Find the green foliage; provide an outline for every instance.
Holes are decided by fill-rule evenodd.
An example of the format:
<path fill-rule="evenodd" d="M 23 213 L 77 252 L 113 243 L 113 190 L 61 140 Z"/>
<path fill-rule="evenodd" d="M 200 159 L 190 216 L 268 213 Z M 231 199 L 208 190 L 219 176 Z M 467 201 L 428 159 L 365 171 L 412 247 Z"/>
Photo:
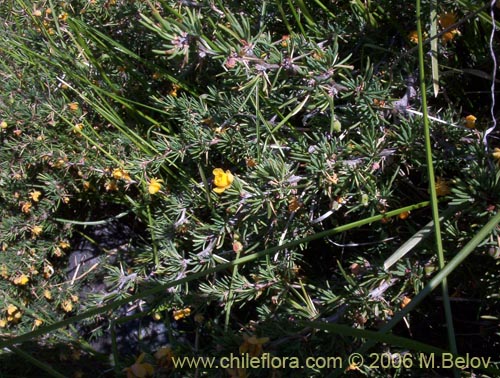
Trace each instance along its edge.
<path fill-rule="evenodd" d="M 394 331 L 393 345 L 374 345 L 376 351 L 404 352 L 408 344 L 423 352 L 434 346 L 445 351 L 444 333 L 420 340 L 401 341 L 396 335 L 412 338 L 420 319 L 434 314 L 438 296 L 426 291 L 439 269 L 434 240 L 417 241 L 387 269 L 384 262 L 433 218 L 421 204 L 430 198 L 425 146 L 432 148 L 440 212 L 452 207 L 442 223 L 441 237 L 446 263 L 476 235 L 483 237 L 468 260 L 451 265 L 450 296 L 479 304 L 468 320 L 491 327 L 478 337 L 498 351 L 498 243 L 496 227 L 485 227 L 499 207 L 498 132 L 492 133 L 484 146 L 481 134 L 493 124 L 489 114 L 491 58 L 488 37 L 492 22 L 474 3 L 441 2 L 437 10 L 440 95 L 428 100 L 431 145 L 426 142 L 417 74 L 420 65 L 429 72 L 431 58 L 419 64 L 412 31 L 416 28 L 415 7 L 398 1 L 232 1 L 46 1 L 14 0 L 0 4 L 0 70 L 4 86 L 0 98 L 0 295 L 0 325 L 9 337 L 46 334 L 45 343 L 63 342 L 79 331 L 71 326 L 73 315 L 87 328 L 112 328 L 115 372 L 134 363 L 133 356 L 120 354 L 114 327 L 140 317 L 165 323 L 173 355 L 222 357 L 236 352 L 253 335 L 272 340 L 260 343 L 275 356 L 346 356 L 363 344 L 363 338 L 380 341 L 370 331 L 382 329 L 417 295 L 420 304 Z M 145 360 L 155 364 L 156 375 L 195 376 L 194 370 L 174 370 L 146 344 L 131 353 L 149 353 Z M 112 245 L 95 236 L 97 230 L 125 223 L 128 234 Z M 84 242 L 96 249 L 99 256 L 87 264 L 74 259 Z M 314 368 L 287 372 L 294 376 L 324 376 L 326 371 Z M 430 4 L 423 2 L 423 29 L 429 30 Z M 363 368 L 360 374 L 385 376 L 386 372 Z M 432 315 L 430 328 L 441 328 L 443 320 Z M 83 338 L 79 345 L 90 355 L 97 355 Z M 138 309 L 125 319 L 119 307 Z M 426 75 L 426 89 L 432 91 L 432 75 Z M 272 371 L 254 370 L 254 376 L 268 376 Z M 391 374 L 414 374 L 401 369 L 391 369 Z M 61 324 L 45 333 L 44 325 Z M 448 26 L 443 17 L 455 13 Z M 471 128 L 469 114 L 477 118 Z M 322 320 L 327 328 L 314 326 Z"/>

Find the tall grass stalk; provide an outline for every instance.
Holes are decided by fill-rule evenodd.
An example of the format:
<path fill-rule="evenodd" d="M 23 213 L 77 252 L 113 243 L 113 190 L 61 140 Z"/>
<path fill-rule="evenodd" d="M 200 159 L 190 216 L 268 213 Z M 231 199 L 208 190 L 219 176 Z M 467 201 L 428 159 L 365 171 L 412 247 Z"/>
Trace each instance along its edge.
<path fill-rule="evenodd" d="M 429 189 L 431 197 L 431 204 L 432 216 L 434 223 L 434 231 L 438 260 L 440 269 L 443 269 L 445 264 L 441 234 L 438 204 L 435 181 L 430 133 L 430 127 L 428 115 L 427 104 L 424 62 L 423 39 L 421 16 L 421 0 L 416 1 L 417 22 L 418 44 L 419 72 L 424 128 L 424 132 L 426 155 L 428 179 L 429 179 Z M 447 280 L 444 278 L 441 284 L 447 329 L 449 346 L 452 353 L 457 354 L 457 349 L 451 307 L 449 297 Z M 458 376 L 458 371 L 455 371 L 455 376 Z"/>

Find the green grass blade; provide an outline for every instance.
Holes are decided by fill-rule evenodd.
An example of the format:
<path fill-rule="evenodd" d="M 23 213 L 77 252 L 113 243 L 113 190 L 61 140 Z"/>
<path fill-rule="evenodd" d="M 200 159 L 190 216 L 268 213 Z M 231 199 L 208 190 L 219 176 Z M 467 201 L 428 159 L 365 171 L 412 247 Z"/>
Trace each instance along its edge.
<path fill-rule="evenodd" d="M 441 234 L 438 204 L 435 181 L 430 133 L 430 129 L 427 106 L 425 75 L 423 43 L 423 35 L 421 17 L 421 0 L 416 0 L 417 31 L 418 35 L 418 50 L 419 66 L 420 88 L 421 95 L 424 126 L 425 147 L 426 153 L 427 169 L 431 199 L 432 218 L 434 225 L 434 232 L 438 259 L 440 269 L 443 269 L 445 264 Z M 441 283 L 442 288 L 443 302 L 447 326 L 448 340 L 451 352 L 457 354 L 457 348 L 453 323 L 453 319 L 448 291 L 447 279 L 444 277 Z M 454 371 L 455 376 L 459 375 L 456 369 Z"/>
<path fill-rule="evenodd" d="M 430 27 L 431 49 L 431 65 L 434 96 L 437 97 L 439 90 L 439 77 L 438 54 L 438 41 L 436 37 L 437 33 L 437 21 L 436 0 L 431 0 L 431 15 L 430 13 L 431 20 Z"/>
<path fill-rule="evenodd" d="M 385 260 L 384 265 L 384 269 L 387 270 L 397 262 L 401 259 L 421 242 L 431 235 L 434 228 L 434 223 L 435 222 L 431 221 L 418 231 L 412 236 L 399 248 L 389 257 Z M 458 211 L 458 207 L 449 207 L 439 218 L 440 222 L 448 218 L 457 211 Z"/>

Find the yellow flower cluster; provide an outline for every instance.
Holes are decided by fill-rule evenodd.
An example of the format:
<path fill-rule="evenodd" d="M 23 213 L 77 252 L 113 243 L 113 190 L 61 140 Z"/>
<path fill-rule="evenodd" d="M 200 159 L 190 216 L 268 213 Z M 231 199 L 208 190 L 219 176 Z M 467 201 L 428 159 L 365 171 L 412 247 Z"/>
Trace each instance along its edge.
<path fill-rule="evenodd" d="M 29 282 L 29 278 L 23 273 L 22 274 L 15 277 L 12 282 L 16 285 L 19 286 L 24 286 Z"/>
<path fill-rule="evenodd" d="M 125 170 L 121 168 L 115 168 L 112 173 L 113 178 L 119 180 L 123 180 L 129 182 L 131 181 L 131 178 L 128 172 L 128 171 Z"/>
<path fill-rule="evenodd" d="M 59 245 L 54 248 L 54 254 L 56 257 L 60 257 L 64 254 L 63 250 L 68 249 L 70 246 L 70 244 L 66 241 L 63 240 L 59 242 Z"/>
<path fill-rule="evenodd" d="M 186 309 L 177 310 L 173 311 L 173 316 L 176 321 L 184 318 L 190 316 L 191 312 L 191 309 L 189 308 L 184 308 Z"/>
<path fill-rule="evenodd" d="M 457 22 L 456 15 L 453 13 L 445 13 L 439 16 L 439 23 L 443 29 L 447 29 L 453 25 Z M 456 35 L 460 35 L 460 33 L 458 29 L 454 28 L 444 33 L 441 38 L 444 45 L 454 39 Z"/>
<path fill-rule="evenodd" d="M 16 324 L 21 320 L 23 314 L 21 310 L 16 306 L 12 304 L 7 305 L 6 313 L 7 317 L 5 318 L 0 319 L 0 328 L 4 328 L 9 324 L 7 323 Z"/>

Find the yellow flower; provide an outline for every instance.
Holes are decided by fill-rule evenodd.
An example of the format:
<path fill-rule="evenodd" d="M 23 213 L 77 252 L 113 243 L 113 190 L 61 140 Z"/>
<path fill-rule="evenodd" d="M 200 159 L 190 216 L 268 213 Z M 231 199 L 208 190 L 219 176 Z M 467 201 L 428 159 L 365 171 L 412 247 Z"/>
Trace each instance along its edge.
<path fill-rule="evenodd" d="M 412 43 L 417 44 L 418 42 L 418 33 L 416 30 L 412 30 L 408 35 L 408 38 Z M 428 36 L 427 33 L 423 32 L 422 34 L 423 34 L 422 36 L 424 40 L 427 39 Z"/>
<path fill-rule="evenodd" d="M 289 43 L 290 37 L 289 35 L 283 35 L 281 41 L 281 46 L 283 47 L 287 47 Z"/>
<path fill-rule="evenodd" d="M 154 178 L 152 178 L 149 183 L 148 188 L 148 190 L 151 195 L 153 195 L 160 191 L 161 187 L 162 187 L 161 182 L 163 182 L 163 180 Z"/>
<path fill-rule="evenodd" d="M 63 240 L 62 239 L 59 243 L 59 246 L 64 249 L 66 249 L 70 247 L 70 245 L 67 241 Z"/>
<path fill-rule="evenodd" d="M 404 296 L 400 305 L 400 306 L 402 309 L 406 307 L 411 301 L 411 298 L 410 298 L 406 296 Z"/>
<path fill-rule="evenodd" d="M 22 286 L 26 285 L 29 281 L 29 279 L 24 273 L 14 278 L 13 283 L 16 285 Z"/>
<path fill-rule="evenodd" d="M 414 30 L 409 33 L 408 38 L 410 41 L 411 42 L 417 44 L 418 42 L 418 34 L 416 30 Z"/>
<path fill-rule="evenodd" d="M 63 252 L 61 248 L 59 247 L 55 247 L 53 253 L 56 257 L 61 257 L 63 254 Z"/>
<path fill-rule="evenodd" d="M 61 13 L 58 17 L 59 19 L 60 20 L 64 22 L 67 20 L 68 14 L 66 12 Z"/>
<path fill-rule="evenodd" d="M 177 92 L 181 87 L 179 85 L 175 84 L 173 84 L 169 92 L 169 96 L 170 95 L 173 97 L 177 97 Z"/>
<path fill-rule="evenodd" d="M 7 122 L 3 121 L 0 123 L 0 128 L 5 129 L 9 126 L 8 125 Z"/>
<path fill-rule="evenodd" d="M 79 108 L 79 104 L 75 102 L 71 102 L 68 106 L 71 111 L 76 112 Z"/>
<path fill-rule="evenodd" d="M 439 16 L 439 22 L 442 28 L 446 29 L 450 27 L 457 22 L 455 13 L 446 13 Z M 458 29 L 453 29 L 448 31 L 442 35 L 442 40 L 443 44 L 445 44 L 450 41 L 454 39 L 456 35 L 459 35 L 460 33 Z"/>
<path fill-rule="evenodd" d="M 360 370 L 358 365 L 354 362 L 352 363 L 347 367 L 346 371 L 353 371 L 358 370 L 358 371 Z"/>
<path fill-rule="evenodd" d="M 456 15 L 453 13 L 446 13 L 439 16 L 439 23 L 443 29 L 445 29 L 451 26 L 456 23 Z"/>
<path fill-rule="evenodd" d="M 4 319 L 0 319 L 0 328 L 5 328 L 7 325 L 7 321 Z"/>
<path fill-rule="evenodd" d="M 108 180 L 107 182 L 106 180 L 105 187 L 106 191 L 117 191 L 118 189 L 118 188 L 117 184 L 115 180 Z"/>
<path fill-rule="evenodd" d="M 121 168 L 115 168 L 112 173 L 112 176 L 116 179 L 121 179 L 125 181 L 131 181 L 131 179 L 129 173 L 125 170 Z"/>
<path fill-rule="evenodd" d="M 410 213 L 409 211 L 405 211 L 399 214 L 399 219 L 404 220 L 405 220 L 409 217 Z"/>
<path fill-rule="evenodd" d="M 112 176 L 116 179 L 121 179 L 123 177 L 123 173 L 124 173 L 123 169 L 119 168 L 115 168 L 112 173 Z"/>
<path fill-rule="evenodd" d="M 52 294 L 50 290 L 46 289 L 43 294 L 45 298 L 49 301 L 52 300 Z"/>
<path fill-rule="evenodd" d="M 8 315 L 7 317 L 7 321 L 10 322 L 14 323 L 18 323 L 19 321 L 22 317 L 23 313 L 21 311 L 17 311 L 12 314 L 14 315 Z"/>
<path fill-rule="evenodd" d="M 39 319 L 35 319 L 34 322 L 34 328 L 35 328 L 39 326 L 43 323 L 43 320 Z"/>
<path fill-rule="evenodd" d="M 134 364 L 124 370 L 127 374 L 127 378 L 143 378 L 154 375 L 154 369 L 152 365 L 148 363 L 144 363 L 142 362 L 145 356 L 145 353 L 142 353 L 137 359 Z"/>
<path fill-rule="evenodd" d="M 213 170 L 214 178 L 214 185 L 217 187 L 213 189 L 216 193 L 220 194 L 224 192 L 227 188 L 229 188 L 234 180 L 234 177 L 228 169 L 224 172 L 221 168 L 217 168 Z"/>
<path fill-rule="evenodd" d="M 61 307 L 63 310 L 64 311 L 69 313 L 70 312 L 73 310 L 73 305 L 71 301 L 70 300 L 66 300 L 61 303 Z"/>
<path fill-rule="evenodd" d="M 456 29 L 454 29 L 450 31 L 443 34 L 441 38 L 442 38 L 443 45 L 454 39 L 456 35 L 460 35 L 459 31 Z"/>
<path fill-rule="evenodd" d="M 76 134 L 80 134 L 84 127 L 85 126 L 81 123 L 79 123 L 73 126 L 73 132 Z"/>
<path fill-rule="evenodd" d="M 439 196 L 445 196 L 451 193 L 451 191 L 448 185 L 447 181 L 439 177 L 438 176 L 436 183 L 435 182 L 436 195 Z"/>
<path fill-rule="evenodd" d="M 31 231 L 34 238 L 35 237 L 36 237 L 40 235 L 43 230 L 44 229 L 40 226 L 34 226 Z"/>
<path fill-rule="evenodd" d="M 34 191 L 30 193 L 29 196 L 34 202 L 38 202 L 39 201 L 39 197 L 40 197 L 42 193 L 39 191 Z"/>
<path fill-rule="evenodd" d="M 29 213 L 32 206 L 32 203 L 30 202 L 22 202 L 22 204 L 21 209 L 23 213 Z"/>
<path fill-rule="evenodd" d="M 7 313 L 8 315 L 12 315 L 18 311 L 18 309 L 15 305 L 9 304 L 7 308 Z"/>
<path fill-rule="evenodd" d="M 5 278 L 3 279 L 7 279 L 9 276 L 8 269 L 6 265 L 2 265 L 0 269 L 0 277 Z"/>
<path fill-rule="evenodd" d="M 445 44 L 450 41 L 454 39 L 454 34 L 451 32 L 447 32 L 442 35 L 442 40 L 443 44 Z"/>
<path fill-rule="evenodd" d="M 494 148 L 494 150 L 492 154 L 493 158 L 499 163 L 500 163 L 500 148 Z"/>
<path fill-rule="evenodd" d="M 466 127 L 471 129 L 475 128 L 475 123 L 477 119 L 474 115 L 469 115 L 465 117 L 465 123 Z"/>
<path fill-rule="evenodd" d="M 176 321 L 186 317 L 190 316 L 191 310 L 190 308 L 184 308 L 186 309 L 177 310 L 173 311 L 173 316 Z"/>
<path fill-rule="evenodd" d="M 243 336 L 244 340 L 243 344 L 240 345 L 239 350 L 240 354 L 247 353 L 251 357 L 257 357 L 261 355 L 263 350 L 262 345 L 268 342 L 269 338 L 266 337 L 262 338 L 258 338 L 254 335 L 249 337 L 248 335 L 244 334 Z"/>

